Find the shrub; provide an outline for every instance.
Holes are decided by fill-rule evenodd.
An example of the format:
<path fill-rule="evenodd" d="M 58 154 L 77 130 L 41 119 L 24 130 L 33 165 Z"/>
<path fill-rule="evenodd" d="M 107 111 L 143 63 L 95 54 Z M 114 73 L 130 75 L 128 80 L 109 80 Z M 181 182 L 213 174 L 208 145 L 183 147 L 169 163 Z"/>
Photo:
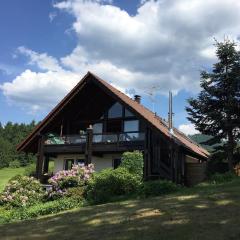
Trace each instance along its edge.
<path fill-rule="evenodd" d="M 33 164 L 29 164 L 25 169 L 24 174 L 26 176 L 35 176 L 36 172 L 36 166 L 33 162 Z"/>
<path fill-rule="evenodd" d="M 68 189 L 67 194 L 66 192 L 66 197 L 69 197 L 74 200 L 78 202 L 82 202 L 84 199 L 84 197 L 85 187 L 84 187 L 80 186 L 82 187 L 76 187 Z"/>
<path fill-rule="evenodd" d="M 135 152 L 127 152 L 123 153 L 122 160 L 122 164 L 121 162 L 120 167 L 126 168 L 130 173 L 138 175 L 141 179 L 143 175 L 143 155 L 142 153 L 138 151 L 133 151 Z"/>
<path fill-rule="evenodd" d="M 229 172 L 227 172 L 222 174 L 218 173 L 217 173 L 211 176 L 210 178 L 210 182 L 214 184 L 225 183 L 225 182 L 229 182 L 235 179 L 236 178 L 238 177 L 233 173 Z"/>
<path fill-rule="evenodd" d="M 89 182 L 86 188 L 86 193 L 87 199 L 91 202 L 98 203 L 102 203 L 107 202 L 113 198 L 114 197 L 124 195 L 128 195 L 137 192 L 138 189 L 140 185 L 140 181 L 138 177 L 135 175 L 130 173 L 127 169 L 120 167 L 116 169 L 106 169 L 94 175 L 94 176 Z"/>
<path fill-rule="evenodd" d="M 70 170 L 66 170 L 58 172 L 51 178 L 49 179 L 49 183 L 53 186 L 52 190 L 49 190 L 45 196 L 45 200 L 49 201 L 55 200 L 64 196 L 70 188 L 82 186 L 86 185 L 87 182 L 90 178 L 94 172 L 94 164 L 90 164 L 86 166 L 84 165 L 73 165 L 72 169 Z"/>
<path fill-rule="evenodd" d="M 23 207 L 32 205 L 42 200 L 44 192 L 43 193 L 42 187 L 39 181 L 38 181 L 32 177 L 22 176 L 16 176 L 9 181 L 0 197 L 0 205 L 2 205 L 6 207 L 6 208 L 19 207 Z"/>
<path fill-rule="evenodd" d="M 9 166 L 11 168 L 19 168 L 20 166 L 20 162 L 17 160 L 15 160 L 11 162 L 10 161 Z"/>
<path fill-rule="evenodd" d="M 63 198 L 58 200 L 50 202 L 42 203 L 35 204 L 34 206 L 30 206 L 29 208 L 22 208 L 9 210 L 1 209 L 0 214 L 0 223 L 4 223 L 11 222 L 17 220 L 29 219 L 32 218 L 44 215 L 57 213 L 66 210 L 82 206 L 82 202 L 69 198 Z"/>
<path fill-rule="evenodd" d="M 144 195 L 145 197 L 152 196 L 157 196 L 161 195 L 166 194 L 177 191 L 179 188 L 179 186 L 178 186 L 172 182 L 167 180 L 154 180 L 152 181 L 147 181 L 143 183 L 142 188 L 140 194 Z"/>
<path fill-rule="evenodd" d="M 26 210 L 26 212 L 27 218 L 40 216 L 43 215 L 57 213 L 61 211 L 70 209 L 81 206 L 83 204 L 71 198 L 63 198 L 58 200 L 50 202 L 42 203 L 35 205 Z"/>
<path fill-rule="evenodd" d="M 53 177 L 49 179 L 49 183 L 53 185 L 55 188 L 60 189 L 58 188 L 62 189 L 70 187 L 82 186 L 86 184 L 86 183 L 94 172 L 94 166 L 93 164 L 85 165 L 87 166 L 80 164 L 82 165 L 73 165 L 72 169 L 70 170 L 65 170 L 57 172 Z"/>

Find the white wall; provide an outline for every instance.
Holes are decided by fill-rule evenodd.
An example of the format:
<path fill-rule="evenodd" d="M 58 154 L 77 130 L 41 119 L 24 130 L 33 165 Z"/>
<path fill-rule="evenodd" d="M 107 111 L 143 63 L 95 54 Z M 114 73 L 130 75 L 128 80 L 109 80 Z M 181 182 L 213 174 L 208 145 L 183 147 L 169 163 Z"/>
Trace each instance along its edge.
<path fill-rule="evenodd" d="M 112 163 L 114 158 L 120 158 L 121 156 L 121 154 L 104 154 L 103 157 L 92 156 L 92 163 L 93 163 L 95 167 L 95 171 L 100 171 L 103 169 L 108 168 L 112 168 L 113 164 Z M 64 163 L 65 159 L 73 159 L 75 160 L 80 159 L 84 159 L 85 157 L 84 155 L 78 154 L 60 154 L 54 160 L 54 173 L 58 172 L 59 171 L 64 170 Z"/>

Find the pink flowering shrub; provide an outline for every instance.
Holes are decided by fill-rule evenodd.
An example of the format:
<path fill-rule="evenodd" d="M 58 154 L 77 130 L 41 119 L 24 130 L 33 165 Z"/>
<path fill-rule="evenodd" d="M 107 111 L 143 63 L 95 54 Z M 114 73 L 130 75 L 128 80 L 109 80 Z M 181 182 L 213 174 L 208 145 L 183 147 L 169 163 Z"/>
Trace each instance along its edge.
<path fill-rule="evenodd" d="M 92 164 L 87 165 L 81 164 L 79 165 L 73 165 L 72 169 L 70 170 L 65 170 L 57 172 L 53 177 L 49 179 L 49 183 L 53 186 L 52 190 L 48 191 L 47 197 L 47 200 L 54 200 L 63 196 L 67 194 L 67 189 L 75 187 L 80 187 L 85 186 L 87 182 L 91 177 L 94 172 L 94 165 Z"/>
<path fill-rule="evenodd" d="M 9 181 L 4 190 L 0 195 L 0 205 L 2 205 L 7 208 L 19 207 L 23 207 L 30 206 L 42 200 L 44 193 L 42 189 L 42 187 L 39 181 L 32 177 L 22 176 L 17 176 Z"/>

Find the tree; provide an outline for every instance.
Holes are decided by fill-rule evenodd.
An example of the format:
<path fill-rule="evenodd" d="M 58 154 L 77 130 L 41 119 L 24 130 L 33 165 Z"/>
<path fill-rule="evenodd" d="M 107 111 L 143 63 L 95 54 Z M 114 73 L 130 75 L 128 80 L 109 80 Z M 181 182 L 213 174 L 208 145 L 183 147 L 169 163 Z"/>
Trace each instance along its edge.
<path fill-rule="evenodd" d="M 17 145 L 29 134 L 36 125 L 35 121 L 33 121 L 29 124 L 20 124 L 16 123 L 14 124 L 11 122 L 7 122 L 3 128 L 1 122 L 0 125 L 0 168 L 7 167 L 9 166 L 10 162 L 14 161 L 18 161 L 19 162 L 21 166 L 25 166 L 30 163 L 34 161 L 35 157 L 31 154 L 19 153 L 16 150 Z"/>
<path fill-rule="evenodd" d="M 214 64 L 211 72 L 203 71 L 201 73 L 201 80 L 200 85 L 202 89 L 197 98 L 196 99 L 192 98 L 188 99 L 189 106 L 186 109 L 189 115 L 188 119 L 195 125 L 196 129 L 205 134 L 213 136 L 212 142 L 216 143 L 221 141 L 225 142 L 222 147 L 227 153 L 228 166 L 230 171 L 233 171 L 233 166 L 234 160 L 233 158 L 234 150 L 239 140 L 240 132 L 240 53 L 237 49 L 237 44 L 234 42 L 227 39 L 222 42 L 216 42 L 216 55 L 218 59 L 218 62 Z"/>

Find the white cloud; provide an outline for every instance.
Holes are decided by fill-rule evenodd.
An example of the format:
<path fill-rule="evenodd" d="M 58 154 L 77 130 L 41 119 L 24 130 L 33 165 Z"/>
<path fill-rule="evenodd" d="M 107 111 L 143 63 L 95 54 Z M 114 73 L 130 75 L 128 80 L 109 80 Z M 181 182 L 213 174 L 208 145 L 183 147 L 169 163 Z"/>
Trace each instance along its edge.
<path fill-rule="evenodd" d="M 197 134 L 200 132 L 196 130 L 193 124 L 183 124 L 179 126 L 179 130 L 187 135 L 192 135 Z"/>
<path fill-rule="evenodd" d="M 199 90 L 199 70 L 203 67 L 209 67 L 215 60 L 213 44 L 215 38 L 221 40 L 226 35 L 236 40 L 239 35 L 240 23 L 240 0 L 210 0 L 206 1 L 198 0 L 140 0 L 136 15 L 130 15 L 124 10 L 114 5 L 114 1 L 104 0 L 67 0 L 56 3 L 54 7 L 61 11 L 66 11 L 75 18 L 71 28 L 75 33 L 78 40 L 77 44 L 70 54 L 57 59 L 45 53 L 38 53 L 25 47 L 18 47 L 18 53 L 28 57 L 29 66 L 37 66 L 39 71 L 26 70 L 10 82 L 3 83 L 0 87 L 9 101 L 27 104 L 33 109 L 42 108 L 54 104 L 89 70 L 94 72 L 123 90 L 135 88 L 137 92 L 142 93 L 154 88 L 157 92 L 167 93 L 170 89 L 176 93 L 182 90 L 195 92 Z"/>
<path fill-rule="evenodd" d="M 46 54 L 40 54 L 29 49 L 24 47 L 19 47 L 18 52 L 28 57 L 30 65 L 37 65 L 41 72 L 35 72 L 29 69 L 27 69 L 24 71 L 11 82 L 6 82 L 1 85 L 0 84 L 0 88 L 8 99 L 9 103 L 13 103 L 27 109 L 30 113 L 35 113 L 38 111 L 42 111 L 50 108 L 66 94 L 70 91 L 73 86 L 80 80 L 81 76 L 75 73 L 66 70 L 62 68 L 56 59 Z"/>
<path fill-rule="evenodd" d="M 90 63 L 94 62 L 94 66 L 100 62 L 104 62 L 110 64 L 117 69 L 124 69 L 129 74 L 128 86 L 138 88 L 141 90 L 154 85 L 158 86 L 159 91 L 164 92 L 170 89 L 176 92 L 184 89 L 190 91 L 198 91 L 199 87 L 199 70 L 205 65 L 209 66 L 214 60 L 214 49 L 212 45 L 214 42 L 214 37 L 221 40 L 225 34 L 229 35 L 236 39 L 238 35 L 239 27 L 238 20 L 240 20 L 240 2 L 236 0 L 227 1 L 223 0 L 218 1 L 214 0 L 205 1 L 199 0 L 176 0 L 142 1 L 140 6 L 138 7 L 137 14 L 132 16 L 125 11 L 116 6 L 103 4 L 98 1 L 70 0 L 72 1 L 65 1 L 55 4 L 55 7 L 61 10 L 67 11 L 75 17 L 73 28 L 79 39 L 79 43 L 72 53 L 61 60 L 68 66 L 75 70 L 81 58 L 85 57 L 84 61 Z M 125 88 L 125 84 L 120 80 L 118 85 Z M 124 76 L 119 75 L 119 79 L 123 79 Z"/>
<path fill-rule="evenodd" d="M 57 14 L 56 12 L 50 12 L 49 15 L 49 19 L 51 23 L 55 18 L 56 18 Z"/>
<path fill-rule="evenodd" d="M 42 70 L 61 71 L 62 69 L 59 65 L 58 61 L 57 59 L 50 56 L 45 53 L 40 54 L 27 48 L 23 46 L 18 47 L 18 49 L 19 53 L 28 57 L 30 61 L 29 62 L 30 65 L 35 65 L 39 67 Z"/>

